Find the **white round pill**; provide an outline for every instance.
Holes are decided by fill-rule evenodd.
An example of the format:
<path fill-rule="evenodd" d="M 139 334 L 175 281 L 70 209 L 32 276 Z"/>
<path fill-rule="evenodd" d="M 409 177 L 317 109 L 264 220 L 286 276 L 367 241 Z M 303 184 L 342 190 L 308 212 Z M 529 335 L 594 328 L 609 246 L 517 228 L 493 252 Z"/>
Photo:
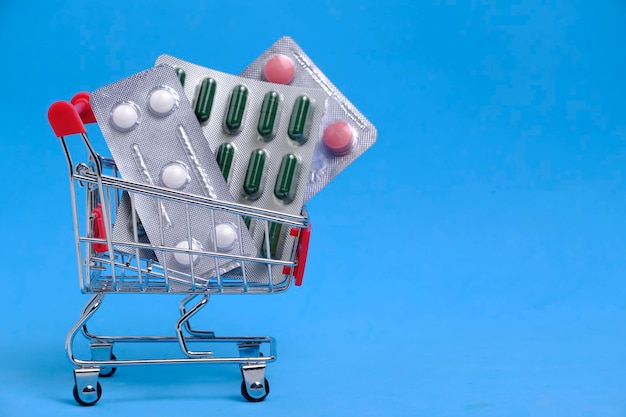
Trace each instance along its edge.
<path fill-rule="evenodd" d="M 161 180 L 164 185 L 169 188 L 178 190 L 182 189 L 186 186 L 190 179 L 188 171 L 186 167 L 179 163 L 170 163 L 164 167 L 161 173 Z"/>
<path fill-rule="evenodd" d="M 174 107 L 177 103 L 177 98 L 174 93 L 169 88 L 161 87 L 151 91 L 148 102 L 150 110 L 152 110 L 156 115 L 163 116 L 168 115 L 172 111 Z"/>
<path fill-rule="evenodd" d="M 139 115 L 138 111 L 135 106 L 128 103 L 121 103 L 116 106 L 113 110 L 111 116 L 111 120 L 114 126 L 120 130 L 125 131 L 131 130 L 137 124 L 139 119 Z"/>
<path fill-rule="evenodd" d="M 174 258 L 176 262 L 183 266 L 189 266 L 192 260 L 195 263 L 199 255 L 191 255 L 184 253 L 174 253 Z M 175 245 L 175 248 L 180 249 L 186 249 L 201 250 L 202 246 L 194 239 L 192 239 L 191 249 L 188 241 L 184 240 Z"/>
<path fill-rule="evenodd" d="M 216 246 L 219 251 L 227 251 L 233 248 L 237 240 L 237 232 L 234 226 L 230 224 L 226 223 L 221 223 L 216 226 Z"/>

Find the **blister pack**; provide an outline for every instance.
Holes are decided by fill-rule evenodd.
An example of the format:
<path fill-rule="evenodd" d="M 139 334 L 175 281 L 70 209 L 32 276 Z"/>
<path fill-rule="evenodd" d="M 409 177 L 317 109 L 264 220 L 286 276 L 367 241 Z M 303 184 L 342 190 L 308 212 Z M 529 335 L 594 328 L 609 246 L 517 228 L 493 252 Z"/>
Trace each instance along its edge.
<path fill-rule="evenodd" d="M 318 88 L 279 85 L 235 76 L 210 69 L 167 55 L 162 55 L 157 59 L 156 64 L 167 64 L 175 67 L 203 131 L 216 155 L 217 161 L 237 202 L 284 213 L 300 215 L 304 201 L 307 181 L 326 106 L 326 94 Z M 245 220 L 263 257 L 286 260 L 292 259 L 294 238 L 282 224 Z M 268 266 L 253 262 L 244 264 L 249 281 L 267 281 Z M 281 266 L 271 266 L 272 281 L 277 282 L 284 278 Z"/>
<path fill-rule="evenodd" d="M 192 101 L 194 111 L 234 197 L 237 202 L 280 212 L 299 215 L 303 204 L 307 181 L 306 173 L 310 170 L 321 123 L 325 111 L 326 95 L 322 90 L 292 86 L 284 86 L 235 76 L 210 69 L 167 55 L 162 55 L 157 59 L 156 64 L 168 64 L 178 69 L 187 96 Z"/>
<path fill-rule="evenodd" d="M 241 76 L 252 79 L 287 85 L 322 89 L 329 99 L 320 134 L 316 139 L 317 143 L 306 189 L 304 201 L 307 201 L 324 187 L 346 167 L 362 154 L 376 141 L 377 131 L 373 125 L 335 86 L 320 70 L 292 38 L 283 36 L 240 73 Z"/>
<path fill-rule="evenodd" d="M 144 71 L 94 91 L 91 95 L 91 105 L 101 130 L 122 177 L 128 180 L 154 185 L 228 202 L 233 200 L 219 168 L 198 124 L 190 104 L 185 95 L 175 70 L 171 66 L 162 65 Z M 225 254 L 253 256 L 257 254 L 256 246 L 241 217 L 221 211 L 209 212 L 201 207 L 165 200 L 157 200 L 137 193 L 134 197 L 136 210 L 151 244 L 183 249 L 203 250 Z M 237 267 L 239 263 L 227 259 L 156 250 L 156 256 L 165 269 L 185 277 L 192 275 L 209 278 Z"/>

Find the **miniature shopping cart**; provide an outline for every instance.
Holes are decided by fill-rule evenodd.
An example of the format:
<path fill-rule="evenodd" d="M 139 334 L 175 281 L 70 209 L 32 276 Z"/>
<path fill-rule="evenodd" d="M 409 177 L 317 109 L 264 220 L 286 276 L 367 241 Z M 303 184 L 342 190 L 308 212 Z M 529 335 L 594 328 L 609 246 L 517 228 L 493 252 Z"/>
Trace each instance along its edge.
<path fill-rule="evenodd" d="M 118 367 L 130 365 L 196 363 L 238 363 L 242 374 L 241 394 L 250 402 L 262 401 L 269 393 L 269 385 L 265 375 L 266 364 L 276 359 L 275 340 L 270 337 L 218 337 L 211 331 L 194 329 L 188 321 L 208 303 L 210 294 L 271 294 L 287 290 L 293 280 L 297 286 L 302 284 L 311 227 L 305 210 L 297 216 L 216 200 L 169 189 L 130 181 L 121 178 L 113 160 L 97 154 L 87 135 L 85 125 L 96 121 L 90 106 L 88 93 L 79 93 L 70 101 L 55 102 L 48 111 L 49 121 L 64 150 L 68 163 L 79 280 L 82 293 L 93 294 L 66 338 L 66 351 L 74 366 L 74 398 L 80 405 L 94 405 L 101 397 L 102 389 L 98 378 L 112 376 Z M 194 206 L 206 211 L 207 222 L 215 222 L 215 212 L 222 211 L 238 215 L 242 219 L 256 219 L 254 224 L 265 228 L 265 247 L 269 248 L 270 228 L 279 226 L 288 237 L 280 259 L 271 256 L 271 250 L 261 251 L 259 257 L 225 254 L 206 250 L 169 247 L 140 239 L 141 223 L 134 209 L 134 195 L 148 196 L 156 201 L 166 201 L 187 207 Z M 102 304 L 106 295 L 121 293 L 154 294 L 164 293 L 185 295 L 179 305 L 180 313 L 170 336 L 118 336 L 96 335 L 88 330 L 87 324 Z M 192 271 L 184 276 L 159 263 L 154 254 L 160 252 L 192 257 L 207 257 L 217 264 L 225 259 L 239 266 L 222 274 L 218 267 L 213 277 L 197 276 Z M 148 358 L 118 359 L 113 352 L 114 345 L 121 342 L 178 343 L 181 353 L 177 358 Z M 132 238 L 123 241 L 115 240 L 113 232 L 120 204 L 125 197 L 130 200 Z M 220 356 L 210 350 L 192 350 L 191 346 L 205 345 L 231 344 L 238 355 Z M 92 358 L 82 359 L 75 356 L 74 347 L 76 337 L 80 332 L 88 341 Z M 71 146 L 66 136 L 81 135 L 83 146 Z M 83 162 L 77 162 L 71 157 L 82 150 Z"/>

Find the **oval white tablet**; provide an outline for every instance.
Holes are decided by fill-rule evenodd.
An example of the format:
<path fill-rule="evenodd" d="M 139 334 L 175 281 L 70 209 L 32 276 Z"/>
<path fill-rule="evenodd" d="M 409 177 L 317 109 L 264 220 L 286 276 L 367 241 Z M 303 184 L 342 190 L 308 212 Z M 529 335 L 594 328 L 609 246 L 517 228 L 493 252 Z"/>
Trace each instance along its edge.
<path fill-rule="evenodd" d="M 154 113 L 159 116 L 164 116 L 170 114 L 173 110 L 177 103 L 177 98 L 176 93 L 168 88 L 164 87 L 160 87 L 153 90 L 150 94 L 148 99 L 148 103 L 150 110 Z"/>
<path fill-rule="evenodd" d="M 186 167 L 179 163 L 170 163 L 164 167 L 161 173 L 160 177 L 163 184 L 164 185 L 169 188 L 179 190 L 184 188 L 188 183 L 190 179 L 189 173 Z"/>
<path fill-rule="evenodd" d="M 114 127 L 122 131 L 127 131 L 132 129 L 138 124 L 139 118 L 139 113 L 136 107 L 129 103 L 119 103 L 113 110 L 111 114 L 111 121 Z"/>
<path fill-rule="evenodd" d="M 173 255 L 176 262 L 183 266 L 190 266 L 191 261 L 195 262 L 199 256 L 197 255 L 191 255 L 183 253 L 174 253 Z M 194 239 L 192 239 L 191 249 L 188 241 L 184 240 L 174 246 L 178 249 L 186 249 L 201 250 L 202 246 Z"/>
<path fill-rule="evenodd" d="M 237 241 L 237 232 L 234 226 L 230 224 L 226 223 L 222 223 L 217 225 L 215 230 L 216 234 L 216 246 L 218 250 L 222 252 L 231 250 L 234 246 Z"/>

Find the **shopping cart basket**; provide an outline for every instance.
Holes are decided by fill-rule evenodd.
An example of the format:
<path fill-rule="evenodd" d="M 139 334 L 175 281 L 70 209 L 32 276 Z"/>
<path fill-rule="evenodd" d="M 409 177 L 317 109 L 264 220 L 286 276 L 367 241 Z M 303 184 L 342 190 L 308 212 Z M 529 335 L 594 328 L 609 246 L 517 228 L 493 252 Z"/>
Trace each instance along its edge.
<path fill-rule="evenodd" d="M 112 376 L 118 367 L 132 365 L 193 363 L 239 363 L 242 375 L 241 393 L 250 402 L 262 401 L 269 393 L 269 385 L 265 375 L 266 364 L 276 359 L 275 340 L 270 336 L 217 337 L 213 331 L 193 329 L 188 320 L 207 304 L 211 294 L 270 294 L 288 290 L 292 281 L 301 286 L 306 260 L 311 227 L 305 210 L 298 216 L 202 197 L 160 187 L 129 181 L 121 178 L 113 160 L 99 155 L 88 138 L 85 125 L 96 121 L 90 106 L 88 93 L 79 93 L 70 101 L 57 101 L 49 108 L 48 119 L 64 150 L 68 165 L 79 280 L 81 292 L 93 295 L 83 309 L 79 319 L 69 332 L 66 341 L 67 354 L 74 365 L 74 398 L 80 405 L 93 405 L 101 398 L 102 390 L 98 378 Z M 166 200 L 185 207 L 196 206 L 206 211 L 206 220 L 215 227 L 215 211 L 237 214 L 242 219 L 255 219 L 255 226 L 264 228 L 264 248 L 270 248 L 270 228 L 281 227 L 287 237 L 280 258 L 273 257 L 270 250 L 262 250 L 259 257 L 225 254 L 206 250 L 181 248 L 158 245 L 141 238 L 141 224 L 134 210 L 134 198 L 136 194 L 146 195 L 158 202 Z M 186 295 L 179 304 L 180 313 L 171 336 L 120 336 L 98 335 L 88 331 L 87 323 L 101 306 L 106 295 L 120 293 L 155 294 L 162 293 Z M 157 261 L 154 255 L 157 251 L 192 257 L 207 257 L 216 263 L 224 259 L 237 263 L 238 267 L 222 274 L 218 267 L 213 277 L 200 277 L 192 271 L 185 275 L 174 273 Z M 178 343 L 181 353 L 175 358 L 145 358 L 117 359 L 113 351 L 114 344 L 122 342 Z M 132 235 L 131 239 L 117 240 L 112 238 L 120 202 L 129 197 Z M 197 342 L 203 345 L 230 344 L 237 348 L 238 356 L 220 356 L 209 350 L 193 350 L 189 347 Z M 74 353 L 75 338 L 80 333 L 89 341 L 91 359 L 77 358 Z M 75 163 L 72 156 L 81 146 L 71 146 L 66 137 L 80 134 L 84 148 L 84 161 Z M 186 231 L 191 238 L 191 229 Z"/>

